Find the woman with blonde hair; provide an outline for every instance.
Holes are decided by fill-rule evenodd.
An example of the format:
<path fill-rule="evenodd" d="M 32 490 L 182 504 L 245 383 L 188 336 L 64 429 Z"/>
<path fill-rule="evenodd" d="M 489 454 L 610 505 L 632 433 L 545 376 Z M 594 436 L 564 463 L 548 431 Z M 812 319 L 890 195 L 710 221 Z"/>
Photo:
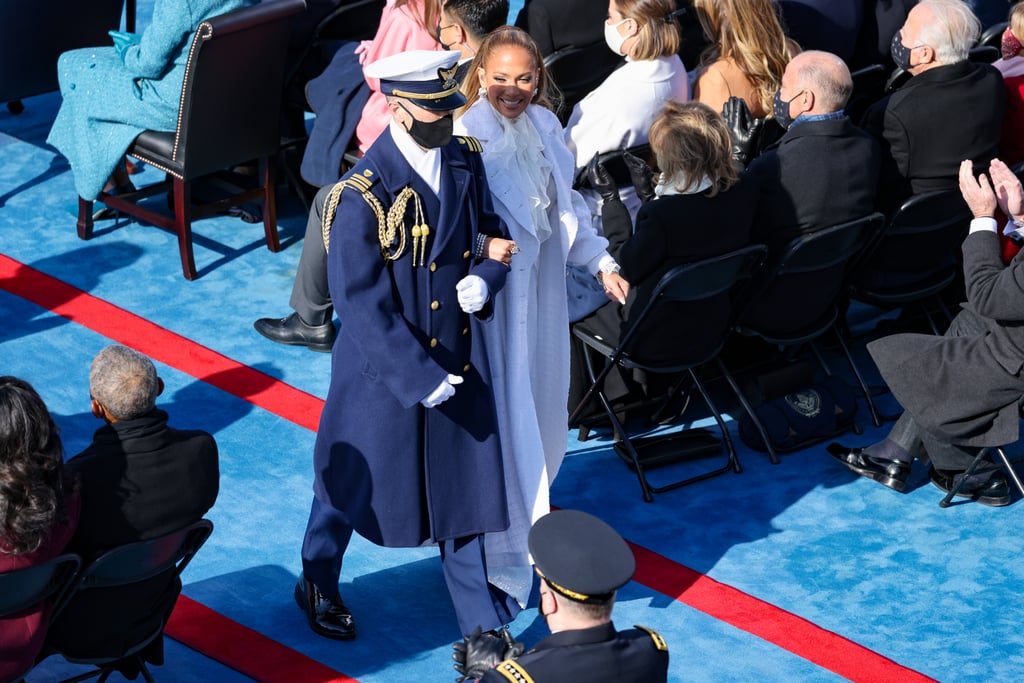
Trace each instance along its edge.
<path fill-rule="evenodd" d="M 704 52 L 694 85 L 694 99 L 707 105 L 720 114 L 724 104 L 732 95 L 743 99 L 754 117 L 761 118 L 771 115 L 773 97 L 781 82 L 782 75 L 790 58 L 798 49 L 785 35 L 773 0 L 694 0 L 694 9 L 705 33 L 712 43 Z"/>
<path fill-rule="evenodd" d="M 504 220 L 514 241 L 481 245 L 492 258 L 504 255 L 511 266 L 504 290 L 494 301 L 493 320 L 480 328 L 491 369 L 510 518 L 509 530 L 485 536 L 489 581 L 525 605 L 534 581 L 526 539 L 532 522 L 550 510 L 548 492 L 567 447 L 567 400 L 569 385 L 569 348 L 566 265 L 578 266 L 590 279 L 600 280 L 607 300 L 624 301 L 629 287 L 617 272 L 619 267 L 607 252 L 607 241 L 593 230 L 588 210 L 579 194 L 572 190 L 575 163 L 564 142 L 559 121 L 549 107 L 552 91 L 538 46 L 526 32 L 510 25 L 491 32 L 483 41 L 466 80 L 467 105 L 456 122 L 456 130 L 479 139 L 488 182 L 496 212 Z"/>
<path fill-rule="evenodd" d="M 565 143 L 574 156 L 576 169 L 583 169 L 596 154 L 630 148 L 647 143 L 650 126 L 661 107 L 668 101 L 683 102 L 689 100 L 689 80 L 678 53 L 680 45 L 680 29 L 674 0 L 608 0 L 608 16 L 604 28 L 606 42 L 612 51 L 625 57 L 626 62 L 575 106 L 565 129 Z M 570 321 L 578 320 L 604 304 L 605 298 L 600 287 L 596 287 L 587 273 L 570 267 L 569 297 Z M 591 189 L 582 191 L 596 229 L 601 232 L 601 197 Z M 632 186 L 620 190 L 620 197 L 632 216 L 639 208 L 640 202 Z"/>
<path fill-rule="evenodd" d="M 660 112 L 650 130 L 650 142 L 661 173 L 653 194 L 657 197 L 641 206 L 634 227 L 605 170 L 594 162 L 588 169 L 589 180 L 606 198 L 601 209 L 610 253 L 616 258 L 632 287 L 625 306 L 605 305 L 578 323 L 601 337 L 614 346 L 647 304 L 660 278 L 673 267 L 729 252 L 749 244 L 757 196 L 757 182 L 746 175 L 739 175 L 731 159 L 731 135 L 722 117 L 702 102 L 668 103 Z M 715 335 L 695 333 L 695 323 L 703 330 L 717 330 L 728 323 L 729 305 L 727 294 L 706 302 L 676 302 L 663 305 L 647 318 L 632 350 L 639 356 L 655 361 L 702 357 L 709 351 L 706 341 Z M 573 385 L 569 406 L 574 409 L 587 388 L 581 347 L 573 346 Z M 637 387 L 630 374 L 611 373 L 604 387 L 610 400 L 620 399 Z"/>
<path fill-rule="evenodd" d="M 677 54 L 680 46 L 680 31 L 674 0 L 608 0 L 608 17 L 603 30 L 609 49 L 625 57 L 626 62 L 575 106 L 565 128 L 565 143 L 574 154 L 577 168 L 584 168 L 595 154 L 647 143 L 647 132 L 660 107 L 668 100 L 683 102 L 689 98 L 689 87 L 685 68 Z"/>

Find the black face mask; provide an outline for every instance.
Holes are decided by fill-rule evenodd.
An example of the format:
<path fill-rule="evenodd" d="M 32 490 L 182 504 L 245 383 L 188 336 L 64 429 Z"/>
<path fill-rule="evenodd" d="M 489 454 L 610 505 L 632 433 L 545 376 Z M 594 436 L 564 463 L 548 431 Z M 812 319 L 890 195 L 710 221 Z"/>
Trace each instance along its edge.
<path fill-rule="evenodd" d="M 908 71 L 916 65 L 911 64 L 911 53 L 913 48 L 909 48 L 903 45 L 901 31 L 898 31 L 893 37 L 891 44 L 891 56 L 896 66 L 904 71 Z"/>
<path fill-rule="evenodd" d="M 422 122 L 414 117 L 407 108 L 399 104 L 409 115 L 412 121 L 407 130 L 410 136 L 418 145 L 426 149 L 445 147 L 452 140 L 454 123 L 452 113 L 447 114 L 441 118 L 431 123 Z"/>
<path fill-rule="evenodd" d="M 785 129 L 788 129 L 795 119 L 789 115 L 790 104 L 804 92 L 802 91 L 798 92 L 794 97 L 787 101 L 781 100 L 781 90 L 777 90 L 773 99 L 773 114 L 777 123 Z"/>

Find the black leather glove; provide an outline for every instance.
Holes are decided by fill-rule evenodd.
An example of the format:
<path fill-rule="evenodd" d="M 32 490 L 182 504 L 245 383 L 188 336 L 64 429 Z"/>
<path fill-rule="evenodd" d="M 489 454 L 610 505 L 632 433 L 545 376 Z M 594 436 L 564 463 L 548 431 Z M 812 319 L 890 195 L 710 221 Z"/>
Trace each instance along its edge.
<path fill-rule="evenodd" d="M 631 181 L 636 190 L 637 194 L 643 203 L 655 198 L 653 171 L 646 161 L 632 154 L 628 151 L 624 151 L 622 156 L 629 172 Z"/>
<path fill-rule="evenodd" d="M 744 168 L 752 160 L 764 123 L 764 119 L 754 118 L 743 99 L 733 96 L 726 101 L 723 107 L 722 115 L 731 134 L 732 140 L 732 158 Z"/>
<path fill-rule="evenodd" d="M 605 167 L 599 161 L 599 155 L 597 153 L 587 165 L 587 176 L 589 184 L 596 190 L 605 201 L 608 201 L 618 197 L 618 190 L 615 182 Z"/>
<path fill-rule="evenodd" d="M 453 668 L 462 675 L 456 679 L 457 683 L 462 683 L 479 679 L 488 671 L 506 659 L 518 657 L 524 652 L 526 646 L 514 639 L 508 629 L 501 629 L 499 636 L 492 632 L 482 633 L 479 626 L 469 636 L 464 636 L 462 641 L 453 644 Z"/>

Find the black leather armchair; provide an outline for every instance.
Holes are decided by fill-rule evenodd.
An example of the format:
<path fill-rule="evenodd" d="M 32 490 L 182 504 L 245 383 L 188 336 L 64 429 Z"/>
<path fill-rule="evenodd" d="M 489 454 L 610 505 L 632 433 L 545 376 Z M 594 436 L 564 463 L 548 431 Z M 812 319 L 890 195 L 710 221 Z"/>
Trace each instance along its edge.
<path fill-rule="evenodd" d="M 193 253 L 191 227 L 192 220 L 248 201 L 261 200 L 267 247 L 275 252 L 281 249 L 277 233 L 273 170 L 271 162 L 278 152 L 281 97 L 291 17 L 305 8 L 304 0 L 270 0 L 203 21 L 195 34 L 190 50 L 182 89 L 177 129 L 173 132 L 146 131 L 138 136 L 126 153 L 165 172 L 168 180 L 125 195 L 100 194 L 99 199 L 110 207 L 177 233 L 184 277 L 190 280 L 197 276 Z M 259 186 L 200 206 L 192 206 L 192 181 L 255 160 L 259 163 Z M 172 192 L 174 216 L 169 217 L 137 202 L 167 189 Z M 92 202 L 79 198 L 78 237 L 90 240 L 93 227 Z"/>

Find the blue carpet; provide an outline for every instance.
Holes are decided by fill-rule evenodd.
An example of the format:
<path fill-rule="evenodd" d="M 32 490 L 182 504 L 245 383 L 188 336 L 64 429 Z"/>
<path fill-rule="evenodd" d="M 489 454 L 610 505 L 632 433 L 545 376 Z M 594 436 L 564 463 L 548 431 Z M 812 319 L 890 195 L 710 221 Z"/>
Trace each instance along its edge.
<path fill-rule="evenodd" d="M 636 480 L 601 437 L 582 443 L 570 438 L 570 452 L 551 493 L 555 506 L 588 510 L 610 521 L 631 541 L 825 628 L 935 679 L 951 681 L 1024 681 L 1022 615 L 1014 598 L 1024 577 L 1018 558 L 1022 504 L 999 510 L 968 504 L 942 510 L 923 469 L 914 469 L 911 490 L 904 496 L 852 475 L 815 448 L 783 456 L 782 465 L 771 466 L 764 455 L 740 447 L 745 473 L 726 475 L 642 502 Z M 167 387 L 161 402 L 179 427 L 201 427 L 215 433 L 222 455 L 221 496 L 210 514 L 217 531 L 186 572 L 185 595 L 292 649 L 364 682 L 451 680 L 450 645 L 458 631 L 434 550 L 386 550 L 356 538 L 346 559 L 342 591 L 359 619 L 360 638 L 347 644 L 312 636 L 291 597 L 311 494 L 312 432 L 167 365 L 157 364 Z M 17 117 L 0 110 L 0 252 L 317 397 L 327 394 L 329 356 L 270 344 L 251 329 L 256 317 L 285 314 L 305 219 L 300 203 L 281 189 L 279 222 L 286 249 L 275 255 L 264 249 L 261 228 L 222 216 L 195 224 L 198 281 L 183 281 L 173 235 L 126 220 L 98 230 L 93 241 L 81 242 L 75 234 L 76 197 L 66 162 L 43 144 L 60 99 L 55 93 L 27 100 L 25 113 Z M 617 625 L 643 624 L 659 630 L 670 643 L 672 681 L 835 681 L 839 676 L 773 644 L 634 582 L 623 590 L 615 612 Z M 21 376 L 35 385 L 60 423 L 69 455 L 85 447 L 97 425 L 88 406 L 88 362 L 111 339 L 0 289 L 0 373 Z M 155 672 L 159 680 L 174 681 L 250 680 L 184 646 L 169 640 L 167 664 Z M 82 669 L 51 657 L 28 678 L 33 683 L 58 680 Z M 513 633 L 532 643 L 547 632 L 532 608 L 513 623 Z M 884 430 L 867 429 L 863 435 L 844 437 L 852 444 L 872 443 Z"/>

